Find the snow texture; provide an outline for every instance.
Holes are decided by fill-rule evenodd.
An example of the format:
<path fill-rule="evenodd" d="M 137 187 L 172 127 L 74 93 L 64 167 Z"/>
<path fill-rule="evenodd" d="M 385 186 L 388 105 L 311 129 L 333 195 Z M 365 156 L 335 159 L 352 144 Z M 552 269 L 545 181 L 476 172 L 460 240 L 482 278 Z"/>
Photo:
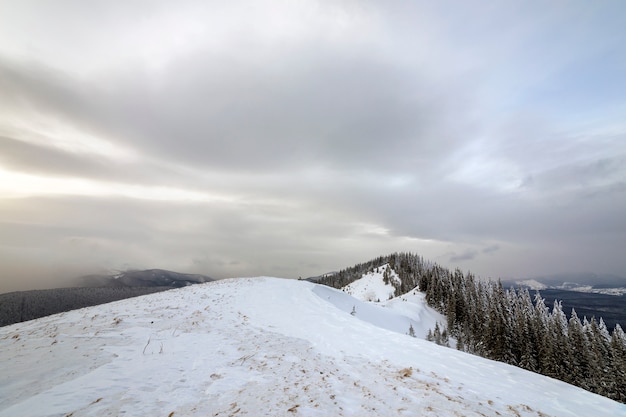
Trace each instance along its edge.
<path fill-rule="evenodd" d="M 567 384 L 517 368 L 470 355 L 389 330 L 389 322 L 411 319 L 418 323 L 427 310 L 412 312 L 360 302 L 347 294 L 309 282 L 271 278 L 254 278 L 217 281 L 83 309 L 0 328 L 0 417 L 161 416 L 501 416 L 626 416 L 626 406 Z M 390 303 L 407 309 L 414 294 Z M 357 314 L 349 314 L 354 305 Z"/>

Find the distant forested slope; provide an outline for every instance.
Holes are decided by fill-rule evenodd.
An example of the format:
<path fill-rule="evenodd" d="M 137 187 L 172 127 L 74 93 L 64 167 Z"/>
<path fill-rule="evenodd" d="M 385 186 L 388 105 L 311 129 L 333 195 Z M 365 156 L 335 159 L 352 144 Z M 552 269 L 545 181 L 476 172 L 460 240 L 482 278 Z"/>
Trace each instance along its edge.
<path fill-rule="evenodd" d="M 0 294 L 0 326 L 4 326 L 67 311 L 157 292 L 171 289 L 171 287 L 97 287 L 89 288 L 81 287 L 79 288 L 66 288 L 42 290 L 23 291 Z"/>

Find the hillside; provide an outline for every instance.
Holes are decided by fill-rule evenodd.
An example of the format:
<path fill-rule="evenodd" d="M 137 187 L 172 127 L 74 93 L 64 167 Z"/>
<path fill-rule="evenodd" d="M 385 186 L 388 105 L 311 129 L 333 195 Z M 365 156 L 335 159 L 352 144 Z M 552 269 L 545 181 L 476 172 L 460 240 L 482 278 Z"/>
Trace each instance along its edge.
<path fill-rule="evenodd" d="M 427 305 L 446 316 L 445 335 L 441 325 L 433 330 L 431 340 L 438 344 L 455 346 L 459 350 L 512 365 L 558 379 L 626 404 L 626 335 L 618 322 L 611 333 L 602 318 L 580 318 L 574 309 L 568 317 L 563 308 L 563 303 L 557 300 L 550 309 L 540 294 L 535 294 L 534 301 L 527 288 L 504 289 L 502 282 L 478 280 L 471 272 L 464 273 L 458 269 L 453 271 L 436 264 L 424 261 L 422 257 L 409 253 L 394 253 L 340 271 L 322 278 L 319 283 L 338 288 L 349 288 L 364 277 L 375 275 L 382 265 L 390 265 L 399 279 L 387 279 L 386 283 L 394 287 L 394 294 L 406 294 L 418 287 L 424 294 Z"/>
<path fill-rule="evenodd" d="M 401 281 L 397 273 L 391 267 L 388 263 L 387 263 L 367 272 L 360 278 L 343 287 L 341 290 L 363 301 L 369 301 L 378 302 L 385 301 L 392 298 L 396 295 L 396 290 L 395 286 L 399 286 Z"/>
<path fill-rule="evenodd" d="M 333 303 L 344 310 L 352 312 L 349 305 L 353 298 L 366 302 L 355 314 L 360 318 L 367 317 L 367 320 L 380 327 L 400 333 L 409 333 L 409 328 L 414 336 L 426 339 L 429 331 L 434 329 L 436 325 L 445 326 L 446 317 L 427 305 L 424 294 L 415 289 L 405 294 L 394 297 L 395 291 L 394 285 L 400 285 L 400 278 L 388 263 L 374 269 L 341 289 L 341 291 L 351 296 L 341 298 L 342 304 Z M 338 300 L 335 295 L 332 300 Z M 322 289 L 315 289 L 319 293 Z"/>
<path fill-rule="evenodd" d="M 105 274 L 83 276 L 75 280 L 77 287 L 22 291 L 0 294 L 0 326 L 31 320 L 49 315 L 124 299 L 180 287 L 213 281 L 211 277 L 195 274 L 187 274 L 158 269 L 136 270 L 126 271 L 115 274 L 103 275 Z"/>
<path fill-rule="evenodd" d="M 514 367 L 481 358 L 378 327 L 368 319 L 377 315 L 370 307 L 393 314 L 393 309 L 358 300 L 343 292 L 309 282 L 268 278 L 222 280 L 83 309 L 0 328 L 0 359 L 4 367 L 0 377 L 0 417 L 143 415 L 150 416 L 466 416 L 626 416 L 626 406 L 567 384 Z"/>
<path fill-rule="evenodd" d="M 97 305 L 171 289 L 171 287 L 153 287 L 97 287 L 63 288 L 44 290 L 37 290 L 23 291 L 0 294 L 0 327 L 72 310 Z"/>

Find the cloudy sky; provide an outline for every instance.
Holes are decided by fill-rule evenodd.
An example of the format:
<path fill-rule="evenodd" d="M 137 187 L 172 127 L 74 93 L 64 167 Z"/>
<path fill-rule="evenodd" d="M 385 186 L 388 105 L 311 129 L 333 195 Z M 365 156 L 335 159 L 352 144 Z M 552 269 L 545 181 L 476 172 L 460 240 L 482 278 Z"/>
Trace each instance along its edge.
<path fill-rule="evenodd" d="M 395 251 L 412 251 L 448 267 L 472 271 L 483 277 L 520 277 L 579 271 L 626 275 L 626 3 L 619 1 L 309 1 L 62 1 L 0 0 L 0 291 L 50 285 L 54 279 L 90 272 L 135 268 L 162 268 L 220 277 L 259 275 L 304 277 L 334 270 Z"/>

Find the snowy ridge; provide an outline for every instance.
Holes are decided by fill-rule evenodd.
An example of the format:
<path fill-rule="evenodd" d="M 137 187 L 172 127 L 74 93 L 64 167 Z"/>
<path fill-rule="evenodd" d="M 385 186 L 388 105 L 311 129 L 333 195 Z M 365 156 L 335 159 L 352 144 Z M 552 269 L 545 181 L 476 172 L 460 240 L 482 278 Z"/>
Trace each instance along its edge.
<path fill-rule="evenodd" d="M 395 296 L 395 288 L 392 284 L 392 282 L 400 285 L 401 281 L 397 273 L 391 268 L 389 264 L 385 264 L 365 274 L 359 279 L 349 284 L 341 289 L 343 291 L 362 301 L 379 302 L 389 300 Z M 385 281 L 385 276 L 387 279 L 387 284 Z"/>
<path fill-rule="evenodd" d="M 626 416 L 626 406 L 562 382 L 381 328 L 363 318 L 387 309 L 351 298 L 347 294 L 305 281 L 253 278 L 216 281 L 65 313 L 0 329 L 0 359 L 4 369 L 0 374 L 0 417 L 145 415 L 154 416 L 502 416 Z M 354 305 L 357 311 L 354 316 L 345 310 Z M 410 302 L 399 299 L 392 303 Z"/>

